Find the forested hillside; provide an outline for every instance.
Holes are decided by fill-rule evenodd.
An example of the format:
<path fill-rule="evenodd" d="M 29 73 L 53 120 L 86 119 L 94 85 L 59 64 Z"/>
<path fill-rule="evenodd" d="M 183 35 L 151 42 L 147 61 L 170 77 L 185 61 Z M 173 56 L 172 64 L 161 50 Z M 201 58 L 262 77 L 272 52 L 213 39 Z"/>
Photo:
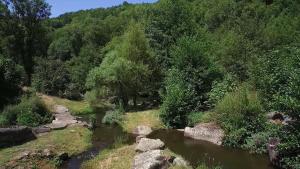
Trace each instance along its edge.
<path fill-rule="evenodd" d="M 50 6 L 43 0 L 0 0 L 0 110 L 0 126 L 20 124 L 41 124 L 48 120 L 48 114 L 41 112 L 42 106 L 32 93 L 36 92 L 76 100 L 88 100 L 92 105 L 107 99 L 116 104 L 118 109 L 129 110 L 143 106 L 160 105 L 160 117 L 166 126 L 172 128 L 181 128 L 194 125 L 206 116 L 211 120 L 219 124 L 226 132 L 224 145 L 246 149 L 258 153 L 266 152 L 265 144 L 271 136 L 280 138 L 279 155 L 282 168 L 300 168 L 300 23 L 300 1 L 296 0 L 161 0 L 153 4 L 130 4 L 125 1 L 122 5 L 105 9 L 96 9 L 64 14 L 56 18 L 50 18 Z M 275 111 L 282 112 L 290 119 L 287 125 L 277 125 L 267 121 L 266 114 Z M 25 86 L 30 87 L 30 91 L 21 90 Z M 19 111 L 25 107 L 27 111 Z"/>

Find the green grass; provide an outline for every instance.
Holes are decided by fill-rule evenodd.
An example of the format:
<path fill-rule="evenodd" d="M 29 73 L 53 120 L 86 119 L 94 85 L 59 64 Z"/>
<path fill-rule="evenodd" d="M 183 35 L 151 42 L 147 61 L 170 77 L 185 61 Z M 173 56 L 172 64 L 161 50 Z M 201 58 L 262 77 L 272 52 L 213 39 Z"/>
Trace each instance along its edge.
<path fill-rule="evenodd" d="M 200 123 L 216 122 L 217 121 L 216 117 L 216 113 L 214 112 L 194 112 L 196 113 L 192 113 L 188 115 L 188 122 L 189 126 L 193 126 L 199 123 Z"/>
<path fill-rule="evenodd" d="M 42 95 L 41 97 L 42 99 L 45 103 L 50 111 L 54 111 L 53 110 L 54 105 L 62 105 L 66 107 L 70 110 L 73 115 L 77 115 L 92 114 L 93 112 L 93 108 L 90 106 L 88 102 L 83 100 L 84 101 L 75 101 L 61 98 L 52 96 Z"/>
<path fill-rule="evenodd" d="M 0 166 L 2 166 L 9 161 L 22 152 L 29 150 L 40 150 L 49 149 L 53 151 L 54 153 L 58 153 L 65 152 L 71 155 L 79 154 L 87 149 L 92 146 L 91 139 L 92 132 L 84 127 L 79 126 L 75 126 L 62 130 L 54 131 L 42 136 L 38 137 L 38 139 L 31 141 L 21 145 L 8 148 L 0 149 Z M 48 163 L 52 163 L 49 160 Z"/>
<path fill-rule="evenodd" d="M 127 112 L 124 116 L 123 120 L 121 123 L 121 125 L 125 131 L 130 132 L 131 132 L 139 125 L 145 125 L 150 127 L 155 130 L 156 129 L 166 128 L 165 127 L 159 117 L 159 110 L 146 110 L 148 111 L 132 112 Z"/>

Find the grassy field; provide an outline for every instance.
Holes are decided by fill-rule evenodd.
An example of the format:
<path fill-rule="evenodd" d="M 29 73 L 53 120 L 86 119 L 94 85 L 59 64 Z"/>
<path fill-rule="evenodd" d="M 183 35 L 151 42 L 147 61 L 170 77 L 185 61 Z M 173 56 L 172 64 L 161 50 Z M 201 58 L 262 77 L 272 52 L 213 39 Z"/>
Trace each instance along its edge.
<path fill-rule="evenodd" d="M 128 112 L 126 113 L 123 121 L 121 124 L 121 125 L 125 131 L 130 132 L 132 132 L 136 126 L 137 127 L 139 125 L 146 125 L 152 128 L 153 130 L 158 129 L 165 128 L 165 127 L 159 118 L 159 110 L 157 109 L 155 110 L 151 110 L 136 112 Z"/>
<path fill-rule="evenodd" d="M 42 136 L 38 137 L 38 139 L 31 141 L 21 145 L 3 149 L 0 150 L 0 166 L 2 166 L 16 156 L 21 153 L 27 150 L 42 150 L 47 149 L 51 150 L 56 154 L 64 152 L 68 153 L 69 155 L 73 155 L 78 154 L 84 151 L 89 148 L 92 144 L 91 143 L 91 136 L 92 132 L 89 130 L 80 126 L 75 126 L 62 130 L 54 131 Z M 49 168 L 53 167 L 52 162 L 44 160 L 37 159 L 37 162 L 40 166 L 40 163 L 45 165 L 43 168 Z M 30 160 L 31 163 L 35 161 L 36 159 L 32 159 L 34 160 Z"/>

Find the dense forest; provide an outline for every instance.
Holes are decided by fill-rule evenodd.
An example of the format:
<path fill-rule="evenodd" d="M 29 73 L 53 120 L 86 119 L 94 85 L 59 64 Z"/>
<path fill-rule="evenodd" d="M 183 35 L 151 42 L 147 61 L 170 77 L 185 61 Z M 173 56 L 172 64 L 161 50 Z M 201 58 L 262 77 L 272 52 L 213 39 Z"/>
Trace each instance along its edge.
<path fill-rule="evenodd" d="M 300 19 L 300 1 L 296 0 L 161 0 L 153 4 L 130 4 L 125 2 L 120 6 L 68 13 L 55 18 L 50 18 L 50 6 L 43 0 L 0 0 L 0 113 L 0 126 L 25 125 L 35 126 L 50 121 L 50 116 L 34 93 L 41 93 L 76 100 L 87 99 L 91 105 L 107 100 L 116 104 L 117 114 L 123 111 L 150 106 L 160 106 L 160 117 L 165 125 L 171 128 L 181 128 L 193 125 L 209 113 L 210 118 L 217 122 L 226 132 L 224 146 L 242 148 L 258 153 L 266 152 L 265 144 L 270 137 L 281 138 L 278 150 L 282 168 L 300 169 Z M 266 114 L 274 111 L 284 113 L 289 119 L 288 125 L 277 125 L 267 121 Z"/>

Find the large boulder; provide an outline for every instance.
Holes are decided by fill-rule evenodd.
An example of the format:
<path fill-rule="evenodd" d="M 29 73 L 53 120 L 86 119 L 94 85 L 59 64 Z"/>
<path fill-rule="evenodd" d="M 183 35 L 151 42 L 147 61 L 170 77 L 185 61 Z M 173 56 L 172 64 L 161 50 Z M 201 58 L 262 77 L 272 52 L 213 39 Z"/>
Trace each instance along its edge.
<path fill-rule="evenodd" d="M 155 139 L 141 138 L 139 142 L 138 143 L 138 144 L 135 149 L 138 152 L 145 152 L 151 150 L 163 149 L 165 145 L 160 139 Z"/>
<path fill-rule="evenodd" d="M 35 136 L 34 134 L 31 129 L 31 128 L 26 127 L 22 126 L 15 126 L 17 127 L 7 128 L 0 128 L 0 147 L 10 146 L 18 144 L 21 144 L 27 141 L 29 141 L 37 138 Z"/>
<path fill-rule="evenodd" d="M 222 144 L 222 140 L 224 136 L 224 132 L 220 127 L 213 123 L 201 123 L 192 128 L 188 127 L 185 128 L 184 132 L 184 136 L 199 140 L 203 140 L 208 141 L 215 144 L 220 145 Z"/>
<path fill-rule="evenodd" d="M 134 129 L 132 133 L 136 135 L 141 135 L 146 136 L 150 134 L 151 132 L 152 134 L 152 129 L 149 127 L 144 125 L 140 125 L 138 126 Z"/>
<path fill-rule="evenodd" d="M 151 150 L 137 155 L 134 157 L 133 168 L 134 169 L 164 169 L 168 168 L 169 163 L 168 162 L 166 158 L 162 155 L 162 150 Z"/>

